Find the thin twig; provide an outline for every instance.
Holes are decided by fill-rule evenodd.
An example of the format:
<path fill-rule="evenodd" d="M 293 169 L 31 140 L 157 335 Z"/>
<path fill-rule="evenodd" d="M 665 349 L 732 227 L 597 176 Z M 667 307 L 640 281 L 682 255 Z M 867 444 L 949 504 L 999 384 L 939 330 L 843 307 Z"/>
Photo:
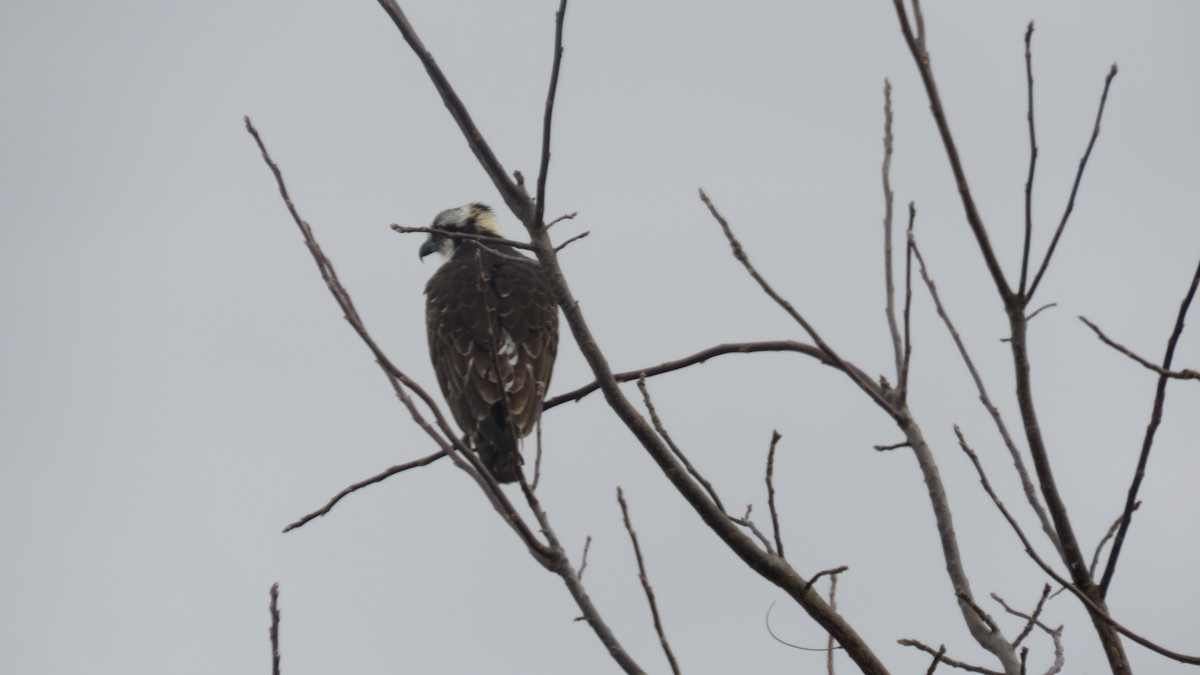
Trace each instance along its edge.
<path fill-rule="evenodd" d="M 893 207 L 894 197 L 890 182 L 890 169 L 893 152 L 893 135 L 892 130 L 893 116 L 891 100 L 891 85 L 889 80 L 885 79 L 883 91 L 885 120 L 883 142 L 884 152 L 881 171 L 885 212 L 883 221 L 884 245 L 884 260 L 886 307 L 885 311 L 892 342 L 899 392 L 904 391 L 902 346 L 900 332 L 896 316 L 893 262 Z"/>
<path fill-rule="evenodd" d="M 903 646 L 913 647 L 925 652 L 936 657 L 934 664 L 932 664 L 928 672 L 932 672 L 938 662 L 944 663 L 949 666 L 971 672 L 978 673 L 982 675 L 1004 675 L 1003 673 L 985 668 L 968 664 L 949 657 L 945 655 L 945 648 L 943 644 L 940 649 L 936 650 L 921 642 L 913 639 L 901 639 L 897 642 Z"/>
<path fill-rule="evenodd" d="M 1092 615 L 1135 642 L 1159 654 L 1179 662 L 1200 666 L 1200 656 L 1187 655 L 1165 648 L 1134 632 L 1112 618 L 1103 607 L 1046 563 L 1036 551 L 1028 538 L 993 489 L 976 454 L 966 443 L 959 429 L 955 427 L 961 448 L 974 465 L 983 487 L 1021 542 L 1029 558 L 1055 581 L 1076 596 L 1088 609 Z"/>
<path fill-rule="evenodd" d="M 1177 371 L 1173 371 L 1155 364 L 1138 355 L 1121 344 L 1116 342 L 1103 333 L 1101 329 L 1085 317 L 1079 316 L 1078 318 L 1096 333 L 1097 337 L 1103 342 L 1141 365 L 1165 378 L 1176 379 L 1200 379 L 1200 372 L 1190 369 L 1185 369 Z"/>
<path fill-rule="evenodd" d="M 277 581 L 270 587 L 270 602 L 269 609 L 271 620 L 269 632 L 272 654 L 272 675 L 280 675 L 281 671 L 281 655 L 279 639 L 280 612 L 278 608 L 279 584 Z"/>
<path fill-rule="evenodd" d="M 829 635 L 827 639 L 827 675 L 835 675 L 835 665 L 834 654 L 835 642 L 833 636 Z M 837 611 L 836 594 L 838 575 L 833 573 L 830 578 L 829 604 L 832 611 Z"/>
<path fill-rule="evenodd" d="M 820 571 L 810 578 L 806 583 L 806 587 L 810 587 L 821 578 L 825 576 L 835 577 L 844 572 L 848 571 L 849 567 L 845 565 Z"/>
<path fill-rule="evenodd" d="M 643 671 L 617 639 L 595 606 L 583 585 L 579 573 L 573 568 L 565 551 L 541 505 L 522 473 L 518 472 L 518 481 L 528 504 L 548 542 L 548 548 L 553 554 L 552 569 L 564 582 L 577 605 L 583 613 L 581 618 L 588 623 L 614 660 L 628 675 L 645 675 Z M 585 558 L 588 545 L 585 543 Z"/>
<path fill-rule="evenodd" d="M 1034 611 L 1028 618 L 1026 625 L 1013 642 L 1014 647 L 1018 647 L 1023 640 L 1029 635 L 1043 609 L 1046 602 L 1050 595 L 1051 587 L 1049 584 L 1045 584 L 1040 598 L 1035 607 Z M 997 597 L 994 593 L 992 597 Z"/>
<path fill-rule="evenodd" d="M 591 231 L 585 231 L 568 239 L 554 248 L 556 253 L 561 251 L 570 244 L 591 235 Z"/>
<path fill-rule="evenodd" d="M 677 459 L 681 462 L 691 476 L 703 486 L 718 509 L 725 512 L 723 505 L 712 484 L 699 473 L 679 447 L 674 442 L 661 420 L 654 405 L 645 382 L 645 377 L 641 376 L 638 381 L 638 387 L 641 393 L 652 423 L 657 433 L 661 436 Z"/>
<path fill-rule="evenodd" d="M 775 491 L 773 483 L 774 463 L 776 447 L 781 437 L 777 430 L 773 430 L 767 461 L 765 479 L 768 495 L 768 504 L 772 522 L 777 553 L 781 558 L 785 557 L 780 528 L 780 524 L 775 502 Z"/>
<path fill-rule="evenodd" d="M 1029 322 L 1042 312 L 1047 309 L 1049 309 L 1057 306 L 1057 303 L 1052 302 L 1044 305 L 1040 307 L 1030 314 L 1025 318 L 1026 322 Z"/>
<path fill-rule="evenodd" d="M 1105 546 L 1115 535 L 1120 525 L 1124 521 L 1125 514 L 1123 513 L 1116 518 L 1104 536 L 1098 544 L 1095 550 L 1089 570 L 1089 572 L 1094 578 L 1099 562 L 1100 556 Z M 1136 511 L 1141 505 L 1142 501 L 1137 501 L 1133 506 L 1133 511 Z"/>
<path fill-rule="evenodd" d="M 446 450 L 440 450 L 422 458 L 398 465 L 393 466 L 373 476 L 353 484 L 338 493 L 323 507 L 303 517 L 284 528 L 282 533 L 287 533 L 300 527 L 317 518 L 328 514 L 341 499 L 358 490 L 373 484 L 378 483 L 396 474 L 415 468 L 428 465 L 447 455 Z"/>
<path fill-rule="evenodd" d="M 1113 544 L 1100 585 L 1100 597 L 1104 598 L 1108 592 L 1125 537 L 1129 528 L 1141 483 L 1143 479 L 1156 432 L 1161 421 L 1166 392 L 1167 377 L 1160 374 L 1150 421 L 1147 428 L 1137 466 L 1127 497 L 1121 525 Z M 1200 282 L 1200 263 L 1199 263 L 1181 305 L 1174 328 L 1168 342 L 1162 366 L 1163 370 L 1170 370 L 1176 347 L 1183 331 L 1185 319 Z"/>
<path fill-rule="evenodd" d="M 1061 671 L 1065 661 L 1061 636 L 1064 627 L 1060 626 L 1053 630 L 1038 620 L 1036 611 L 1033 615 L 1026 614 L 1010 607 L 999 595 L 992 593 L 991 597 L 997 601 L 1008 613 L 1027 620 L 1029 626 L 1036 625 L 1051 637 L 1054 647 L 1055 661 L 1044 675 L 1055 675 Z M 1043 591 L 1042 602 L 1044 602 L 1049 590 L 1048 584 Z M 1038 612 L 1041 608 L 1041 603 L 1038 604 Z"/>
<path fill-rule="evenodd" d="M 885 445 L 874 445 L 873 449 L 880 452 L 885 452 L 894 450 L 905 447 L 910 447 L 910 443 L 907 441 L 901 441 L 893 444 Z"/>
<path fill-rule="evenodd" d="M 437 228 L 404 226 L 397 224 L 391 224 L 390 229 L 400 234 L 415 233 L 424 233 L 433 234 L 445 238 L 478 242 L 486 244 L 504 245 L 519 249 L 533 251 L 533 246 L 528 243 L 505 238 L 464 232 L 449 231 Z"/>
<path fill-rule="evenodd" d="M 536 426 L 536 449 L 535 462 L 534 479 L 531 485 L 531 490 L 536 491 L 540 480 L 540 470 L 543 452 L 542 439 L 542 424 L 540 414 Z"/>
<path fill-rule="evenodd" d="M 1072 211 L 1084 171 L 1100 132 L 1100 126 L 1111 83 L 1119 70 L 1114 62 L 1106 78 L 1092 133 L 1084 154 L 1080 160 L 1072 189 L 1061 219 L 1037 273 L 1027 293 L 1023 294 L 1024 302 L 1028 302 L 1036 291 L 1047 268 Z"/>
<path fill-rule="evenodd" d="M 827 357 L 884 410 L 896 420 L 902 417 L 898 409 L 887 398 L 879 385 L 875 384 L 870 378 L 861 377 L 858 369 L 847 365 L 820 336 L 812 325 L 793 307 L 791 303 L 779 295 L 751 263 L 740 242 L 733 233 L 729 223 L 716 208 L 705 192 L 701 189 L 698 194 L 720 226 L 731 248 L 733 255 L 743 266 L 764 292 L 800 325 Z"/>
<path fill-rule="evenodd" d="M 752 508 L 752 504 L 747 504 L 745 515 L 741 518 L 737 518 L 729 514 L 726 514 L 731 521 L 749 530 L 763 545 L 764 550 L 772 554 L 776 553 L 770 540 L 761 531 L 750 518 Z"/>
<path fill-rule="evenodd" d="M 1032 66 L 1031 43 L 1034 27 L 1032 19 L 1028 24 L 1024 39 L 1025 45 L 1025 57 L 1027 81 L 1027 121 L 1030 145 L 1030 159 L 1027 180 L 1025 186 L 1025 229 L 1022 258 L 1022 263 L 1018 294 L 1024 295 L 1026 287 L 1033 225 L 1032 216 L 1032 195 L 1038 151 L 1036 140 L 1034 109 L 1034 83 Z"/>
<path fill-rule="evenodd" d="M 778 636 L 773 630 L 770 623 L 770 616 L 776 602 L 772 601 L 764 617 L 765 625 L 771 637 L 780 643 L 791 648 L 803 651 L 816 652 L 826 652 L 831 649 L 827 647 L 816 648 L 799 645 L 787 641 Z M 835 649 L 843 649 L 839 645 L 832 648 Z"/>
<path fill-rule="evenodd" d="M 592 537 L 589 533 L 586 538 L 582 553 L 580 566 L 577 571 L 577 576 L 581 581 L 587 565 L 588 559 L 588 555 L 592 541 Z"/>
<path fill-rule="evenodd" d="M 945 654 L 946 648 L 943 643 L 939 648 L 926 672 L 926 675 L 933 675 L 939 664 L 942 660 Z"/>
<path fill-rule="evenodd" d="M 561 63 L 564 51 L 563 44 L 563 30 L 567 0 L 561 0 L 555 19 L 555 43 L 551 74 L 545 106 L 539 172 L 536 187 L 535 212 L 532 226 L 542 227 L 546 195 L 546 187 L 551 153 L 550 146 L 553 114 Z"/>
<path fill-rule="evenodd" d="M 1061 554 L 1061 546 L 1051 520 L 1040 500 L 1020 452 L 1008 430 L 998 407 L 992 402 L 985 385 L 959 334 L 942 302 L 914 237 L 910 243 L 919 265 L 921 275 L 933 301 L 937 312 L 950 334 L 975 384 L 980 396 L 980 401 L 991 416 L 1009 453 L 1019 477 L 1026 500 L 1036 514 L 1044 532 Z"/>
<path fill-rule="evenodd" d="M 899 376 L 898 387 L 903 396 L 907 399 L 908 383 L 912 352 L 911 329 L 912 278 L 913 242 L 913 235 L 916 211 L 915 202 L 909 201 L 909 217 L 906 238 L 905 300 L 903 313 L 904 335 L 904 352 L 902 364 Z"/>
<path fill-rule="evenodd" d="M 652 613 L 653 620 L 662 648 L 674 674 L 679 675 L 680 671 L 676 660 L 673 654 L 663 628 L 654 593 L 647 576 L 643 557 L 637 536 L 630 519 L 627 505 L 622 489 L 617 487 L 617 498 L 621 508 L 625 526 L 630 537 L 638 566 L 640 580 Z"/>
<path fill-rule="evenodd" d="M 545 229 L 549 230 L 548 229 L 562 221 L 574 219 L 578 214 L 578 212 L 570 212 L 556 218 L 552 220 L 546 224 Z"/>
<path fill-rule="evenodd" d="M 719 344 L 686 357 L 657 365 L 613 374 L 613 378 L 618 382 L 627 382 L 639 379 L 643 375 L 648 378 L 682 369 L 694 365 L 703 363 L 714 357 L 729 354 L 745 354 L 763 352 L 797 352 L 814 358 L 826 365 L 836 368 L 842 368 L 817 347 L 803 343 L 787 340 Z M 548 399 L 544 402 L 543 411 L 568 402 L 578 401 L 601 388 L 598 380 L 586 385 Z M 845 364 L 863 378 L 870 379 L 867 375 L 852 365 Z"/>

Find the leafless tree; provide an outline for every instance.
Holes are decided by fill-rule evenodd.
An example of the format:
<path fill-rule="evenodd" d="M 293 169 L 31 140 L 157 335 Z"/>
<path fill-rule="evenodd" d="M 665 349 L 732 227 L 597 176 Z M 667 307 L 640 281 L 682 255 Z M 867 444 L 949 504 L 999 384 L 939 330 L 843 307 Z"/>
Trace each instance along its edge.
<path fill-rule="evenodd" d="M 672 438 L 651 397 L 647 379 L 683 369 L 724 354 L 777 351 L 809 356 L 841 373 L 896 425 L 902 439 L 877 451 L 910 450 L 925 481 L 947 574 L 964 624 L 975 641 L 995 658 L 990 667 L 970 664 L 910 637 L 899 641 L 933 656 L 928 673 L 942 665 L 971 672 L 1016 675 L 1027 672 L 1029 648 L 1021 645 L 1035 628 L 1050 638 L 1054 651 L 1047 674 L 1063 669 L 1062 627 L 1048 627 L 1040 618 L 1052 588 L 1048 584 L 1031 612 L 1014 609 L 993 593 L 992 598 L 1004 612 L 1025 620 L 1022 629 L 1007 636 L 975 591 L 961 555 L 952 512 L 930 444 L 908 401 L 912 349 L 911 312 L 915 269 L 975 383 L 979 399 L 991 417 L 1042 532 L 1036 538 L 1025 532 L 993 487 L 967 437 L 956 427 L 960 448 L 976 467 L 982 485 L 1032 561 L 1085 608 L 1114 675 L 1132 673 L 1125 651 L 1126 639 L 1176 662 L 1200 665 L 1200 657 L 1171 650 L 1129 628 L 1124 618 L 1113 616 L 1105 600 L 1131 523 L 1170 380 L 1200 379 L 1194 369 L 1174 369 L 1173 358 L 1200 276 L 1198 265 L 1182 302 L 1161 365 L 1122 347 L 1081 316 L 1102 341 L 1159 375 L 1153 412 L 1123 512 L 1089 563 L 1057 484 L 1034 398 L 1029 351 L 1028 323 L 1040 310 L 1032 304 L 1068 223 L 1099 129 L 1117 66 L 1104 78 L 1095 123 L 1051 242 L 1039 256 L 1033 250 L 1032 196 L 1038 155 L 1033 99 L 1032 22 L 1025 35 L 1030 160 L 1025 188 L 1025 225 L 1019 277 L 1006 275 L 976 203 L 938 90 L 919 0 L 894 0 L 899 29 L 921 79 L 967 223 L 1007 321 L 1020 421 L 1014 434 L 992 398 L 942 300 L 915 234 L 916 205 L 908 204 L 902 276 L 894 266 L 894 197 L 889 173 L 894 149 L 890 83 L 884 86 L 884 147 L 881 175 L 885 207 L 883 222 L 886 316 L 894 363 L 892 377 L 870 375 L 822 337 L 816 326 L 768 282 L 734 232 L 732 224 L 703 190 L 698 194 L 728 242 L 733 256 L 766 294 L 798 325 L 810 342 L 768 341 L 718 345 L 680 359 L 615 374 L 574 296 L 557 252 L 583 234 L 555 245 L 545 211 L 556 90 L 563 59 L 566 0 L 561 0 L 555 20 L 555 43 L 542 129 L 540 161 L 532 195 L 519 171 L 510 176 L 395 0 L 378 0 L 420 62 L 506 206 L 525 227 L 529 241 L 505 241 L 535 255 L 553 289 L 575 343 L 591 369 L 595 382 L 546 400 L 545 411 L 600 390 L 610 408 L 708 528 L 755 574 L 777 586 L 829 634 L 829 672 L 833 672 L 832 651 L 840 648 L 864 674 L 890 673 L 876 651 L 837 610 L 832 588 L 827 599 L 814 584 L 822 576 L 836 577 L 847 568 L 802 572 L 803 556 L 785 557 L 773 480 L 778 432 L 769 441 L 765 476 L 770 525 L 765 534 L 752 519 L 749 507 L 741 516 L 727 509 L 714 483 L 702 475 Z M 439 450 L 347 487 L 322 508 L 287 527 L 289 531 L 329 512 L 339 500 L 359 489 L 447 457 L 471 478 L 541 566 L 560 577 L 600 641 L 625 673 L 644 672 L 618 640 L 587 593 L 582 581 L 587 548 L 577 566 L 567 555 L 532 484 L 520 481 L 524 505 L 515 504 L 458 436 L 435 400 L 378 346 L 317 240 L 312 227 L 300 216 L 258 132 L 247 117 L 246 122 L 278 184 L 281 195 L 327 285 L 349 323 L 370 350 L 398 398 Z M 666 636 L 627 503 L 618 488 L 618 500 L 633 547 L 639 574 L 666 658 L 674 672 L 680 671 Z M 618 384 L 637 379 L 643 407 L 628 399 Z M 1109 538 L 1113 542 L 1102 567 L 1097 564 Z M 902 307 L 897 300 L 897 276 L 903 280 Z M 397 228 L 408 233 L 426 228 Z"/>

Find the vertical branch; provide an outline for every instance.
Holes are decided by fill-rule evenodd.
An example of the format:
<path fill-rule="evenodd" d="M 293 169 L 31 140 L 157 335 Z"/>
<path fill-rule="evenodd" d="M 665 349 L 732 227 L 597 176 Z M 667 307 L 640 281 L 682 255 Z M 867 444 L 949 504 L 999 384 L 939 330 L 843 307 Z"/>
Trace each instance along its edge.
<path fill-rule="evenodd" d="M 833 636 L 829 634 L 827 642 L 827 675 L 835 675 L 834 659 L 835 649 L 836 645 Z M 831 576 L 829 599 L 830 608 L 836 611 L 837 606 L 836 599 L 836 591 L 838 578 L 838 574 L 834 572 Z"/>
<path fill-rule="evenodd" d="M 766 471 L 766 482 L 768 494 L 768 504 L 772 522 L 777 553 L 781 558 L 785 557 L 782 541 L 778 514 L 775 502 L 775 492 L 773 484 L 774 461 L 776 448 L 781 436 L 776 429 L 772 435 L 769 450 Z M 831 610 L 835 609 L 831 603 Z"/>
<path fill-rule="evenodd" d="M 555 48 L 551 74 L 544 115 L 540 164 L 536 187 L 536 195 L 533 225 L 539 228 L 543 227 L 546 185 L 550 158 L 550 146 L 552 122 L 561 62 L 563 54 L 563 29 L 567 0 L 561 0 L 559 8 L 556 13 Z"/>
<path fill-rule="evenodd" d="M 898 388 L 902 395 L 907 398 L 907 391 L 912 349 L 911 336 L 911 325 L 910 321 L 912 294 L 912 272 L 913 250 L 915 243 L 913 231 L 916 211 L 914 202 L 909 202 L 909 216 L 906 239 L 905 301 L 903 313 L 904 337 L 904 354 L 898 380 Z"/>
<path fill-rule="evenodd" d="M 1156 432 L 1161 420 L 1168 376 L 1161 373 L 1158 383 L 1150 421 L 1147 428 L 1134 477 L 1127 495 L 1126 504 L 1120 527 L 1115 538 L 1100 584 L 1100 597 L 1104 599 L 1110 586 L 1123 543 L 1131 522 L 1133 512 L 1136 507 L 1138 492 L 1141 485 Z M 1162 369 L 1170 371 L 1175 350 L 1184 328 L 1185 318 L 1200 283 L 1200 264 L 1198 264 L 1190 285 L 1181 305 L 1173 331 L 1168 341 Z"/>
<path fill-rule="evenodd" d="M 270 587 L 270 603 L 269 608 L 271 619 L 271 623 L 269 631 L 272 653 L 272 675 L 280 675 L 281 671 L 280 663 L 281 661 L 281 653 L 279 645 L 279 635 L 280 613 L 278 607 L 279 584 L 276 582 Z"/>
<path fill-rule="evenodd" d="M 886 302 L 886 314 L 892 342 L 899 391 L 903 396 L 904 388 L 902 384 L 903 361 L 901 339 L 896 317 L 893 263 L 893 207 L 894 197 L 890 182 L 890 169 L 893 152 L 893 136 L 892 129 L 893 115 L 891 101 L 891 82 L 885 78 L 884 90 L 884 111 L 885 115 L 883 144 L 884 150 L 881 172 L 885 211 L 883 223 L 884 237 L 884 255 Z"/>
<path fill-rule="evenodd" d="M 1027 82 L 1027 118 L 1030 146 L 1030 160 L 1027 180 L 1025 186 L 1025 229 L 1021 273 L 1018 295 L 1025 295 L 1032 233 L 1032 194 L 1036 163 L 1038 155 L 1035 130 L 1033 76 L 1031 50 L 1031 41 L 1034 30 L 1034 23 L 1030 20 L 1025 35 L 1025 55 Z"/>
<path fill-rule="evenodd" d="M 632 543 L 639 571 L 639 577 L 650 607 L 656 631 L 659 637 L 662 648 L 674 674 L 680 675 L 680 671 L 677 663 L 664 632 L 654 593 L 647 576 L 644 563 L 637 536 L 634 530 L 629 516 L 627 504 L 623 495 L 622 489 L 617 487 L 617 497 L 623 516 L 624 523 Z"/>

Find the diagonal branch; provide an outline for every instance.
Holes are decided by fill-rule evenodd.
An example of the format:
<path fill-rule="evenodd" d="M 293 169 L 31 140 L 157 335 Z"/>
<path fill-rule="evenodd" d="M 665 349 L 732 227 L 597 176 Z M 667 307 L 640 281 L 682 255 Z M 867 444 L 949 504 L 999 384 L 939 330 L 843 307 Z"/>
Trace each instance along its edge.
<path fill-rule="evenodd" d="M 328 514 L 337 503 L 350 494 L 358 490 L 382 481 L 396 474 L 415 468 L 428 465 L 447 455 L 446 450 L 440 450 L 427 456 L 402 464 L 393 466 L 375 475 L 353 484 L 344 489 L 337 494 L 323 507 L 301 518 L 285 527 L 282 532 L 286 533 L 296 529 L 319 517 Z"/>
<path fill-rule="evenodd" d="M 452 87 L 429 51 L 417 35 L 403 11 L 394 0 L 377 0 L 389 16 L 422 64 L 448 110 L 469 142 L 470 148 L 510 209 L 522 222 L 526 222 L 533 212 L 529 197 L 522 188 L 511 179 L 475 124 L 464 104 Z"/>
<path fill-rule="evenodd" d="M 937 650 L 916 640 L 910 639 L 900 639 L 897 644 L 916 648 L 935 657 L 934 661 L 927 672 L 932 673 L 938 663 L 944 663 L 951 667 L 983 675 L 1005 675 L 1000 672 L 968 664 L 946 656 L 944 644 Z"/>
<path fill-rule="evenodd" d="M 731 228 L 704 191 L 700 189 L 700 197 L 720 226 L 728 241 L 734 256 L 745 268 L 766 294 L 773 300 L 800 325 L 824 354 L 858 386 L 894 419 L 898 419 L 902 417 L 899 411 L 887 397 L 881 387 L 870 380 L 859 375 L 860 371 L 847 365 L 820 336 L 815 329 L 789 302 L 776 292 L 751 263 L 741 244 L 733 233 Z"/>
<path fill-rule="evenodd" d="M 949 125 L 932 70 L 930 58 L 926 49 L 922 13 L 918 2 L 913 3 L 914 17 L 919 30 L 915 36 L 902 0 L 893 0 L 903 35 L 919 72 L 930 103 L 932 113 L 956 182 L 957 187 L 967 220 L 995 285 L 1000 295 L 1006 302 L 1013 295 L 993 248 L 986 229 L 973 198 Z"/>
<path fill-rule="evenodd" d="M 993 489 L 976 454 L 966 443 L 960 431 L 956 426 L 955 431 L 959 438 L 960 447 L 968 457 L 974 466 L 984 489 L 1022 543 L 1027 554 L 1044 572 L 1080 600 L 1095 619 L 1104 623 L 1139 644 L 1163 656 L 1182 663 L 1200 665 L 1200 657 L 1179 653 L 1159 645 L 1125 627 L 1110 616 L 1103 605 L 1093 600 L 1089 595 L 1058 573 L 1037 553 L 1032 544 Z"/>
<path fill-rule="evenodd" d="M 1138 355 L 1129 349 L 1106 336 L 1099 327 L 1085 317 L 1079 316 L 1078 318 L 1096 333 L 1097 337 L 1103 342 L 1150 370 L 1165 378 L 1172 379 L 1200 379 L 1200 372 L 1186 368 L 1178 371 L 1174 371 L 1157 365 Z"/>
<path fill-rule="evenodd" d="M 1021 483 L 1027 501 L 1037 515 L 1043 530 L 1050 540 L 1061 553 L 1061 546 L 1056 532 L 1047 513 L 1042 505 L 1023 459 L 1009 431 L 997 406 L 992 402 L 981 377 L 962 340 L 961 336 L 955 327 L 942 303 L 935 284 L 929 273 L 924 259 L 915 240 L 911 239 L 911 246 L 919 264 L 920 272 L 936 308 L 955 344 L 975 384 L 980 396 L 980 401 L 991 416 L 1011 457 Z"/>
<path fill-rule="evenodd" d="M 622 489 L 617 487 L 617 497 L 622 513 L 625 526 L 630 538 L 634 550 L 639 572 L 639 577 L 651 611 L 655 628 L 661 645 L 672 671 L 676 675 L 680 675 L 679 667 L 664 632 L 653 589 L 648 579 L 642 554 L 637 536 L 630 519 L 627 505 Z"/>
<path fill-rule="evenodd" d="M 1133 510 L 1136 506 L 1138 493 L 1143 479 L 1156 432 L 1161 421 L 1166 392 L 1167 376 L 1160 375 L 1157 387 L 1150 421 L 1147 428 L 1137 466 L 1128 494 L 1121 525 L 1117 533 L 1100 585 L 1100 597 L 1104 599 L 1110 586 L 1123 543 L 1131 522 Z M 1200 282 L 1200 262 L 1198 265 L 1181 305 L 1173 331 L 1168 341 L 1162 368 L 1167 371 L 1171 367 L 1176 347 L 1183 331 L 1185 319 Z"/>
<path fill-rule="evenodd" d="M 1028 303 L 1036 291 L 1047 268 L 1072 211 L 1085 168 L 1094 147 L 1100 131 L 1100 126 L 1111 83 L 1118 71 L 1116 64 L 1113 64 L 1106 78 L 1092 133 L 1084 154 L 1080 160 L 1072 189 L 1062 217 L 1038 271 L 1027 293 L 1023 294 L 1023 302 Z"/>

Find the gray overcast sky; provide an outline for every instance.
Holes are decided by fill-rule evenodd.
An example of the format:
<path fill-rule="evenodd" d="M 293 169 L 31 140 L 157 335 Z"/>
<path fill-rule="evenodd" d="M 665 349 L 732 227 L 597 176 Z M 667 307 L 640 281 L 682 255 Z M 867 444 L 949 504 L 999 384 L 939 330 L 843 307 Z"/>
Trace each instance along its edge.
<path fill-rule="evenodd" d="M 281 581 L 286 673 L 608 673 L 616 670 L 558 580 L 535 564 L 466 477 L 444 461 L 354 495 L 328 516 L 285 536 L 279 530 L 357 479 L 432 451 L 334 307 L 241 121 L 251 114 L 370 327 L 394 360 L 433 390 L 424 337 L 422 285 L 434 267 L 417 263 L 418 237 L 390 233 L 388 223 L 426 225 L 438 210 L 476 199 L 501 204 L 400 35 L 374 1 L 44 2 L 5 0 L 0 18 L 0 526 L 0 669 L 3 673 L 268 673 L 267 587 Z M 917 232 L 943 294 L 1010 423 L 1017 424 L 1003 314 L 974 247 L 890 2 L 793 3 L 576 2 L 570 7 L 547 212 L 580 212 L 557 236 L 593 232 L 563 253 L 563 267 L 615 369 L 644 367 L 725 341 L 803 338 L 741 271 L 695 193 L 703 185 L 732 222 L 755 262 L 845 356 L 874 374 L 890 370 L 880 261 L 882 81 L 892 78 L 896 112 L 893 181 L 898 206 L 918 202 Z M 1040 160 L 1034 212 L 1040 251 L 1060 214 L 1111 62 L 1121 67 L 1074 215 L 1038 299 L 1059 304 L 1032 323 L 1034 381 L 1052 458 L 1085 549 L 1090 551 L 1120 509 L 1150 409 L 1155 377 L 1097 342 L 1074 317 L 1083 313 L 1135 350 L 1157 360 L 1200 251 L 1195 201 L 1200 151 L 1200 6 L 1191 1 L 926 3 L 928 39 L 943 96 L 986 222 L 1010 273 L 1018 265 L 1027 152 L 1022 32 L 1034 18 Z M 995 667 L 965 632 L 946 578 L 919 472 L 908 452 L 874 453 L 899 435 L 861 393 L 830 369 L 791 354 L 728 356 L 650 383 L 671 432 L 730 503 L 766 512 L 761 473 L 772 428 L 782 432 L 776 476 L 788 557 L 803 574 L 845 564 L 838 605 L 896 673 L 923 672 L 929 658 L 895 644 L 900 637 L 947 644 L 953 657 Z M 613 492 L 624 485 L 668 632 L 685 673 L 819 673 L 824 656 L 788 649 L 769 638 L 762 617 L 774 600 L 773 629 L 795 643 L 823 645 L 820 628 L 713 538 L 597 396 L 547 415 L 542 497 L 574 556 L 594 536 L 585 583 L 620 637 L 647 670 L 665 670 Z M 959 422 L 1027 529 L 1037 534 L 1004 451 L 923 289 L 915 289 L 913 405 L 941 465 L 975 591 L 1030 608 L 1044 581 L 986 498 L 952 438 Z M 1200 652 L 1199 385 L 1173 384 L 1138 516 L 1111 596 L 1113 612 L 1131 627 L 1178 650 Z M 507 167 L 535 175 L 555 3 L 424 2 L 402 3 Z M 1092 628 L 1066 593 L 1048 607 L 1047 622 L 1066 623 L 1067 673 L 1106 673 Z M 551 393 L 589 381 L 578 351 L 565 339 Z M 1177 363 L 1200 368 L 1200 316 L 1195 308 Z M 1128 644 L 1139 673 L 1178 673 L 1186 669 Z M 1052 655 L 1044 636 L 1032 638 L 1032 661 L 1041 671 Z"/>

